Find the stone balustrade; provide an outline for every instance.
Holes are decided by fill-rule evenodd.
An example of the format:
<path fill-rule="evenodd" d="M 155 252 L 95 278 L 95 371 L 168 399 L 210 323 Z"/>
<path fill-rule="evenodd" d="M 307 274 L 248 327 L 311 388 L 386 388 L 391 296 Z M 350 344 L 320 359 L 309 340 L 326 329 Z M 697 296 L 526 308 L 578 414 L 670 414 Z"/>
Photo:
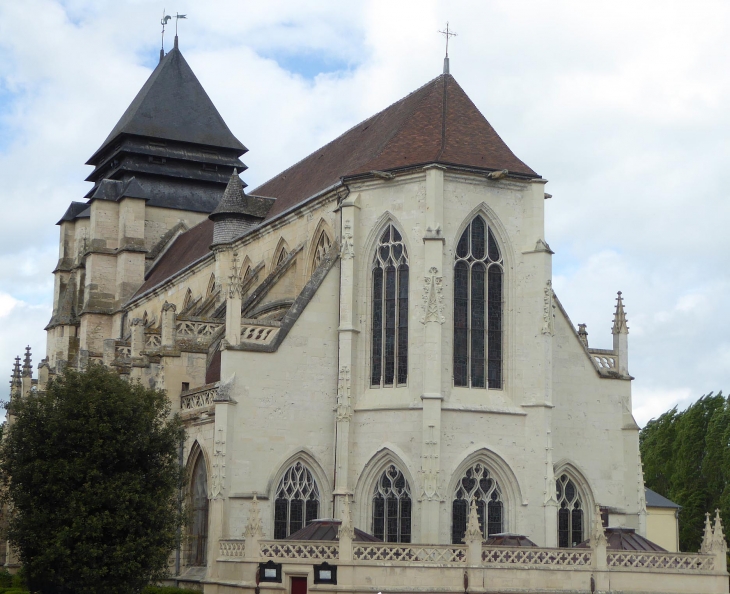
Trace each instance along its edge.
<path fill-rule="evenodd" d="M 246 344 L 253 344 L 268 345 L 274 341 L 280 330 L 281 324 L 277 321 L 253 320 L 247 320 L 242 320 L 241 335 L 241 343 Z"/>
<path fill-rule="evenodd" d="M 607 375 L 610 373 L 616 373 L 619 371 L 618 360 L 618 355 L 610 350 L 589 348 L 588 351 L 598 371 L 603 375 Z"/>
<path fill-rule="evenodd" d="M 213 405 L 219 389 L 219 382 L 212 384 L 207 384 L 181 394 L 181 408 L 182 412 L 205 408 Z"/>
<path fill-rule="evenodd" d="M 346 564 L 408 565 L 457 566 L 468 567 L 468 547 L 464 545 L 433 545 L 393 543 L 352 542 L 352 558 Z M 597 564 L 594 557 L 597 553 L 594 549 L 523 547 L 481 546 L 481 567 L 497 569 L 541 567 L 546 568 L 584 568 L 589 570 Z M 273 560 L 288 563 L 320 561 L 335 561 L 340 559 L 340 542 L 334 541 L 256 540 L 258 552 L 246 548 L 243 539 L 220 540 L 220 557 L 228 561 L 249 559 L 259 561 Z M 610 551 L 606 552 L 606 570 L 611 571 L 653 571 L 669 573 L 711 573 L 715 571 L 714 556 L 710 554 L 633 551 Z"/>

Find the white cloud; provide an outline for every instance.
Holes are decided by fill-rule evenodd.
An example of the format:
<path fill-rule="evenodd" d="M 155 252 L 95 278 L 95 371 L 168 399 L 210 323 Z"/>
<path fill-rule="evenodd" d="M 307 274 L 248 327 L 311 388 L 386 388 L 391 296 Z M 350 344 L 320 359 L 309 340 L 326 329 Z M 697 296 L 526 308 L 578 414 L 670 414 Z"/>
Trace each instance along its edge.
<path fill-rule="evenodd" d="M 646 418 L 659 406 L 730 386 L 730 321 L 725 304 L 730 282 L 726 229 L 730 214 L 725 178 L 729 154 L 730 52 L 725 32 L 730 6 L 720 0 L 703 0 L 695 11 L 677 0 L 614 1 L 610 6 L 576 0 L 542 2 L 417 0 L 350 3 L 322 0 L 312 2 L 217 0 L 202 3 L 183 0 L 174 9 L 189 14 L 180 31 L 181 49 L 232 130 L 247 147 L 245 181 L 254 187 L 358 122 L 439 74 L 444 47 L 438 32 L 448 18 L 459 35 L 450 45 L 451 72 L 517 155 L 548 179 L 547 239 L 555 251 L 556 290 L 574 322 L 587 322 L 592 345 L 609 347 L 614 291 L 623 289 L 631 327 L 630 344 L 636 416 Z M 37 353 L 48 316 L 57 246 L 56 222 L 71 200 L 79 200 L 88 189 L 86 159 L 97 149 L 147 77 L 159 51 L 159 3 L 143 0 L 28 0 L 0 3 L 0 127 L 7 138 L 0 140 L 0 200 L 5 209 L 0 224 L 0 285 L 9 324 L 0 334 L 0 365 L 32 339 Z M 275 58 L 292 56 L 347 65 L 346 69 L 308 78 L 280 67 Z"/>

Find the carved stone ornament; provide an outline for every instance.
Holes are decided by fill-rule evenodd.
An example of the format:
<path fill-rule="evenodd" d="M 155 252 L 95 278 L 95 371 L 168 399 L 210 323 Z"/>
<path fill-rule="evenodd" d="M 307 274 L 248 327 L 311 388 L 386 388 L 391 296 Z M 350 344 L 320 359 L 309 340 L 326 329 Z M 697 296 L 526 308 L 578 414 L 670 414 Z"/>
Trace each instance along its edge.
<path fill-rule="evenodd" d="M 170 303 L 166 300 L 162 307 L 162 311 L 165 312 L 171 310 L 176 313 L 176 306 L 174 303 Z"/>
<path fill-rule="evenodd" d="M 225 459 L 226 453 L 225 449 L 226 445 L 222 427 L 217 429 L 218 434 L 214 443 L 214 456 L 213 461 L 211 491 L 210 496 L 215 499 L 223 497 L 226 467 Z"/>
<path fill-rule="evenodd" d="M 337 421 L 348 420 L 352 419 L 351 391 L 350 372 L 349 366 L 342 366 L 340 369 L 338 381 L 337 402 Z"/>
<path fill-rule="evenodd" d="M 543 320 L 542 333 L 546 335 L 553 335 L 554 331 L 553 316 L 552 312 L 553 306 L 553 297 L 552 282 L 551 280 L 547 280 L 544 290 L 543 305 Z"/>
<path fill-rule="evenodd" d="M 234 251 L 232 255 L 231 264 L 231 270 L 228 279 L 228 285 L 227 289 L 228 297 L 232 299 L 235 298 L 242 298 L 243 283 L 243 279 L 241 276 L 241 272 L 238 267 L 238 252 Z"/>
<path fill-rule="evenodd" d="M 421 499 L 430 500 L 443 500 L 439 491 L 440 470 L 439 472 L 439 445 L 435 435 L 435 425 L 429 425 L 428 433 L 428 437 L 424 444 L 424 453 L 422 457 L 422 468 L 421 472 L 423 489 L 422 490 Z"/>
<path fill-rule="evenodd" d="M 354 239 L 351 220 L 347 219 L 344 223 L 343 228 L 341 248 L 341 256 L 342 260 L 354 258 Z"/>
<path fill-rule="evenodd" d="M 424 324 L 431 322 L 436 322 L 443 324 L 445 320 L 443 313 L 444 308 L 443 301 L 443 276 L 438 276 L 438 269 L 432 266 L 429 270 L 429 276 L 424 277 L 424 285 L 422 297 L 424 314 L 421 321 Z"/>
<path fill-rule="evenodd" d="M 244 538 L 259 538 L 264 537 L 257 497 L 255 493 L 252 501 L 247 523 L 244 530 Z"/>
<path fill-rule="evenodd" d="M 591 538 L 591 546 L 594 547 L 601 545 L 606 546 L 607 540 L 602 522 L 600 506 L 596 505 L 594 510 L 594 514 Z"/>
<path fill-rule="evenodd" d="M 483 538 L 479 523 L 479 521 L 476 504 L 476 500 L 472 498 L 466 530 L 464 538 L 464 542 L 475 541 L 481 542 Z"/>
<path fill-rule="evenodd" d="M 355 538 L 355 533 L 352 518 L 350 504 L 349 495 L 345 495 L 343 503 L 343 517 L 338 532 L 338 539 L 346 538 L 352 540 Z"/>

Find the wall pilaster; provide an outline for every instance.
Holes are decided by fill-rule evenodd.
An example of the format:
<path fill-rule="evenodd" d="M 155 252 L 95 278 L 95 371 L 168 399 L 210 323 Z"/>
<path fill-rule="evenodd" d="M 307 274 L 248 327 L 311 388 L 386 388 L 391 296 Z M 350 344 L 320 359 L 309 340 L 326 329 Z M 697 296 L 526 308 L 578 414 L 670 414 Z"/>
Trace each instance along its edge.
<path fill-rule="evenodd" d="M 336 436 L 335 503 L 334 515 L 338 518 L 343 518 L 345 498 L 353 493 L 349 481 L 350 468 L 349 461 L 350 456 L 351 426 L 354 399 L 352 375 L 356 345 L 360 332 L 358 321 L 355 288 L 355 271 L 356 259 L 361 258 L 356 230 L 359 222 L 359 193 L 345 199 L 341 205 L 340 230 L 340 308 L 338 333 L 339 337 L 339 366 L 337 392 L 336 423 Z"/>
<path fill-rule="evenodd" d="M 442 371 L 442 330 L 444 321 L 442 288 L 443 278 L 443 254 L 444 240 L 442 232 L 444 189 L 444 168 L 435 165 L 426 167 L 426 231 L 424 237 L 424 263 L 422 293 L 422 310 L 419 314 L 424 328 L 423 363 L 422 426 L 421 459 L 421 520 L 420 541 L 426 543 L 438 543 L 440 507 L 443 498 L 440 463 L 441 439 Z M 414 277 L 418 272 L 414 269 Z"/>

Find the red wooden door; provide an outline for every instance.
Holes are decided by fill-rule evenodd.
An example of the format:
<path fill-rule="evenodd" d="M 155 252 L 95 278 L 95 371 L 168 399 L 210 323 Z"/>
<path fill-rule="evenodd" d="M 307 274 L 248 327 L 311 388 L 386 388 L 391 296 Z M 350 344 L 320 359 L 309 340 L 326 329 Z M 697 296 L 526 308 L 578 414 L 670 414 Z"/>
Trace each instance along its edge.
<path fill-rule="evenodd" d="M 307 577 L 291 577 L 291 594 L 307 594 Z"/>

